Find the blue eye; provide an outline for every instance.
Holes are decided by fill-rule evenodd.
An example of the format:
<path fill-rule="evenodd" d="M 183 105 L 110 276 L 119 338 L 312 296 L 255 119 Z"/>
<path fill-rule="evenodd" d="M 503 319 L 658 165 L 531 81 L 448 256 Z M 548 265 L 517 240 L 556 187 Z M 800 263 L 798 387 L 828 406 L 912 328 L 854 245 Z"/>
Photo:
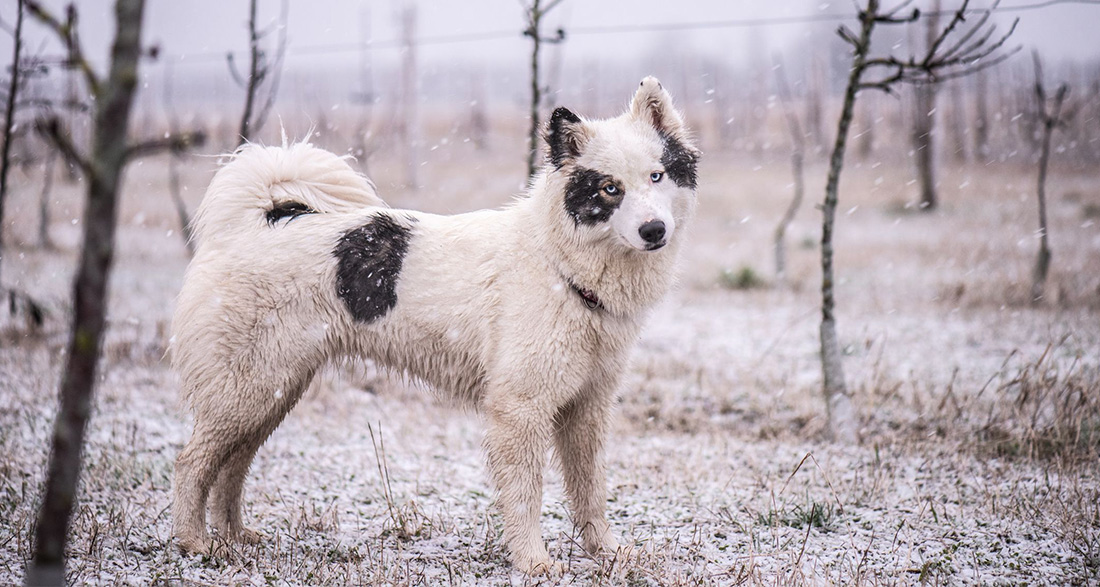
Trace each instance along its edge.
<path fill-rule="evenodd" d="M 653 183 L 657 183 L 661 181 L 663 177 L 663 172 L 655 172 L 651 173 L 650 178 Z"/>
<path fill-rule="evenodd" d="M 620 190 L 613 184 L 609 184 L 603 188 L 606 193 L 610 195 L 616 195 Z"/>

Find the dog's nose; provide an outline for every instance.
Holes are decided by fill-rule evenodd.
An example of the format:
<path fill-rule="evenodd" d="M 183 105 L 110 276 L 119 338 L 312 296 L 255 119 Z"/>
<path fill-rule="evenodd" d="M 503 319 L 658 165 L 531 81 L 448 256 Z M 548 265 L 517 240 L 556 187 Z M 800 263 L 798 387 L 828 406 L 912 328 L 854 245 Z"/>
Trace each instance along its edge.
<path fill-rule="evenodd" d="M 664 238 L 666 231 L 665 223 L 659 219 L 646 222 L 640 226 L 639 233 L 642 239 L 646 242 L 652 244 L 660 243 Z"/>

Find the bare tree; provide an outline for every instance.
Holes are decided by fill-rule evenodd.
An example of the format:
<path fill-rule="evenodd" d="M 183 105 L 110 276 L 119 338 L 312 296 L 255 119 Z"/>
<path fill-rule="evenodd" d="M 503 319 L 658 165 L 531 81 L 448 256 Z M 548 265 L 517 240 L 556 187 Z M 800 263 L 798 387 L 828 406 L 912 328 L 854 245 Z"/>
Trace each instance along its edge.
<path fill-rule="evenodd" d="M 420 137 L 418 102 L 419 96 L 418 87 L 416 30 L 417 26 L 417 6 L 411 3 L 403 6 L 400 16 L 402 47 L 402 67 L 401 80 L 402 96 L 401 113 L 401 134 L 405 143 L 405 183 L 409 189 L 416 190 L 418 186 Z"/>
<path fill-rule="evenodd" d="M 184 153 L 180 150 L 173 150 L 170 155 L 168 174 L 168 182 L 169 194 L 172 200 L 180 226 L 180 233 L 187 251 L 191 257 L 194 253 L 194 245 L 190 217 L 181 192 L 179 163 Z M 173 91 L 173 78 L 174 68 L 172 63 L 168 62 L 165 68 L 164 85 L 164 104 L 167 113 L 170 133 L 179 134 L 179 120 L 172 101 Z"/>
<path fill-rule="evenodd" d="M 49 209 L 49 201 L 52 189 L 54 173 L 54 168 L 56 167 L 57 151 L 53 149 L 50 149 L 44 165 L 43 176 L 43 184 L 39 199 L 38 246 L 47 249 L 54 249 L 54 244 L 49 235 L 50 214 Z"/>
<path fill-rule="evenodd" d="M 359 34 L 360 39 L 359 62 L 359 88 L 352 92 L 351 102 L 359 106 L 357 120 L 353 140 L 353 154 L 360 169 L 364 174 L 369 174 L 369 160 L 378 147 L 372 128 L 374 107 L 377 97 L 374 88 L 372 53 L 369 46 L 371 35 L 371 16 L 369 4 L 364 3 L 360 5 Z"/>
<path fill-rule="evenodd" d="M 1036 116 L 1040 125 L 1041 141 L 1037 187 L 1040 245 L 1034 270 L 1031 291 L 1031 303 L 1037 303 L 1044 298 L 1044 288 L 1052 258 L 1052 254 L 1049 246 L 1045 186 L 1050 156 L 1051 139 L 1055 128 L 1062 125 L 1062 108 L 1070 88 L 1064 83 L 1059 86 L 1052 100 L 1048 100 L 1044 85 L 1041 61 L 1037 51 L 1032 51 L 1035 73 Z"/>
<path fill-rule="evenodd" d="M 912 145 L 915 156 L 920 194 L 920 210 L 931 211 L 936 208 L 937 200 L 935 181 L 935 168 L 934 133 L 936 105 L 936 86 L 933 78 L 924 83 L 915 83 L 913 89 L 914 95 L 911 133 Z M 933 0 L 932 9 L 925 19 L 925 35 L 924 50 L 930 49 L 936 41 L 939 31 L 940 0 Z M 913 52 L 917 51 L 914 45 Z"/>
<path fill-rule="evenodd" d="M 777 92 L 791 139 L 791 164 L 794 186 L 793 198 L 776 228 L 774 235 L 774 250 L 777 282 L 784 283 L 786 278 L 785 234 L 799 208 L 804 197 L 804 178 L 805 136 L 793 105 L 791 92 L 780 57 L 776 55 L 773 59 Z"/>
<path fill-rule="evenodd" d="M 852 60 L 835 138 L 831 153 L 822 211 L 823 217 L 821 249 L 822 261 L 822 317 L 820 332 L 823 386 L 828 418 L 828 430 L 835 439 L 849 442 L 858 440 L 857 418 L 844 377 L 841 359 L 842 354 L 836 332 L 833 257 L 833 238 L 840 176 L 857 96 L 862 90 L 878 90 L 892 94 L 897 83 L 923 84 L 967 75 L 982 68 L 993 66 L 1007 58 L 1012 52 L 995 55 L 1015 29 L 1015 25 L 996 41 L 992 41 L 994 26 L 986 27 L 991 11 L 986 9 L 969 29 L 954 34 L 967 17 L 968 0 L 955 12 L 948 25 L 935 36 L 922 58 L 901 59 L 891 55 L 871 56 L 872 34 L 876 26 L 914 22 L 921 16 L 915 8 L 909 16 L 898 15 L 909 2 L 887 12 L 881 11 L 879 0 L 868 0 L 865 8 L 858 11 L 860 30 L 856 34 L 843 25 L 836 31 L 852 48 Z M 865 79 L 865 75 L 878 75 L 872 79 Z"/>
<path fill-rule="evenodd" d="M 989 136 L 988 73 L 983 70 L 976 73 L 974 87 L 975 96 L 974 101 L 975 106 L 974 123 L 974 149 L 975 159 L 983 163 L 988 161 L 990 157 Z"/>
<path fill-rule="evenodd" d="M 967 129 L 965 120 L 964 103 L 962 92 L 961 82 L 957 81 L 948 84 L 950 107 L 947 113 L 949 122 L 948 127 L 952 143 L 951 153 L 955 163 L 965 163 L 968 158 L 966 135 Z"/>
<path fill-rule="evenodd" d="M 813 143 L 815 153 L 820 154 L 823 150 L 826 139 L 823 127 L 825 97 L 828 93 L 825 72 L 828 61 L 816 52 L 810 57 L 810 70 L 807 76 L 807 88 L 805 121 L 808 135 Z"/>
<path fill-rule="evenodd" d="M 527 165 L 528 177 L 534 176 L 537 167 L 539 147 L 540 113 L 541 96 L 544 89 L 541 84 L 539 73 L 539 58 L 541 43 L 559 43 L 565 40 L 565 33 L 563 29 L 558 28 L 554 37 L 543 37 L 540 29 L 543 17 L 563 0 L 551 0 L 543 6 L 539 0 L 531 0 L 530 4 L 524 4 L 527 27 L 522 34 L 532 39 L 531 68 L 531 79 L 530 126 L 528 136 L 528 158 Z"/>
<path fill-rule="evenodd" d="M 227 54 L 227 61 L 231 75 L 240 86 L 246 89 L 246 98 L 238 133 L 238 146 L 245 144 L 262 129 L 278 92 L 286 46 L 286 32 L 288 16 L 288 1 L 283 0 L 279 19 L 275 26 L 279 36 L 274 60 L 268 61 L 267 55 L 260 45 L 261 39 L 272 31 L 260 31 L 257 27 L 257 0 L 250 0 L 249 9 L 249 69 L 247 79 L 240 75 L 236 68 L 232 51 Z M 258 112 L 254 112 L 261 86 L 270 75 L 271 83 L 267 86 L 266 96 Z"/>
<path fill-rule="evenodd" d="M 56 117 L 39 125 L 65 157 L 79 168 L 87 183 L 82 252 L 74 284 L 74 314 L 59 396 L 60 404 L 54 427 L 43 500 L 35 528 L 35 550 L 25 578 L 26 585 L 63 585 L 65 581 L 65 546 L 80 475 L 83 438 L 90 411 L 101 341 L 105 327 L 107 286 L 113 258 L 119 188 L 123 166 L 132 158 L 166 148 L 180 148 L 195 142 L 195 134 L 129 145 L 126 138 L 136 83 L 144 2 L 140 0 L 117 0 L 115 7 L 116 28 L 107 78 L 102 80 L 85 59 L 75 31 L 75 8 L 70 7 L 65 23 L 59 20 L 34 0 L 25 1 L 29 12 L 64 41 L 70 62 L 82 72 L 95 104 L 92 149 L 83 154 L 63 129 Z"/>
<path fill-rule="evenodd" d="M 13 34 L 13 56 L 7 96 L 3 130 L 3 146 L 0 155 L 0 248 L 2 248 L 4 205 L 7 194 L 7 184 L 10 160 L 16 102 L 19 89 L 21 65 L 22 31 L 24 8 L 23 0 L 19 0 L 17 6 L 17 12 L 15 28 Z"/>
<path fill-rule="evenodd" d="M 64 558 L 69 522 L 75 499 L 81 463 L 81 450 L 86 422 L 90 411 L 93 385 L 105 319 L 107 281 L 112 260 L 118 184 L 126 155 L 126 134 L 137 75 L 143 0 L 117 0 L 115 13 L 117 25 L 108 78 L 104 84 L 88 65 L 81 66 L 96 98 L 95 133 L 92 160 L 78 153 L 70 142 L 58 146 L 77 161 L 88 180 L 88 200 L 85 212 L 85 233 L 81 260 L 74 287 L 74 314 L 72 332 L 60 394 L 60 410 L 54 425 L 53 441 L 42 506 L 37 520 L 35 553 L 26 576 L 26 585 L 63 585 L 65 581 Z M 64 39 L 74 39 L 67 27 L 32 1 L 30 10 Z M 73 62 L 84 61 L 78 46 L 70 41 L 68 48 Z"/>
<path fill-rule="evenodd" d="M 858 154 L 860 159 L 865 160 L 870 159 L 874 152 L 875 144 L 875 119 L 877 115 L 876 102 L 869 96 L 864 100 L 861 115 L 862 121 L 858 135 Z"/>

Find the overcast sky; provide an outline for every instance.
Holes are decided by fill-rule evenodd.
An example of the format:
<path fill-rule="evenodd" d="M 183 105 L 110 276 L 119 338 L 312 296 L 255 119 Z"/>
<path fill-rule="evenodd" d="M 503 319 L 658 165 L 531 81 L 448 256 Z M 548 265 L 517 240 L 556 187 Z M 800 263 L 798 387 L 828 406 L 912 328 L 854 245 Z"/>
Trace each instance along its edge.
<path fill-rule="evenodd" d="M 804 35 L 835 28 L 835 23 L 798 24 L 693 30 L 674 33 L 648 32 L 585 35 L 584 28 L 632 25 L 661 25 L 845 13 L 852 13 L 852 3 L 798 0 L 566 0 L 547 17 L 550 30 L 558 26 L 574 31 L 564 49 L 567 59 L 630 60 L 664 50 L 696 50 L 736 62 L 750 43 L 764 42 L 769 50 L 783 50 Z M 397 51 L 386 44 L 400 37 L 396 17 L 403 0 L 289 0 L 289 66 L 319 63 L 355 63 L 358 53 L 352 48 L 367 27 L 380 60 Z M 419 36 L 428 37 L 482 33 L 504 33 L 504 38 L 424 46 L 420 56 L 426 61 L 468 60 L 488 63 L 523 64 L 529 45 L 521 36 L 522 12 L 520 0 L 419 0 Z M 247 0 L 147 0 L 145 42 L 158 43 L 167 55 L 186 66 L 201 67 L 204 62 L 223 67 L 225 52 L 246 49 Z M 1097 60 L 1100 56 L 1100 3 L 1081 1 L 1001 15 L 1002 26 L 1014 15 L 1022 19 L 1013 41 L 1028 48 L 1037 47 L 1048 59 Z M 90 58 L 103 63 L 113 30 L 110 0 L 76 0 L 81 18 L 80 30 Z M 278 16 L 280 0 L 260 0 L 260 22 L 269 24 Z M 40 26 L 27 26 L 31 52 L 41 51 L 44 34 Z M 10 24 L 15 0 L 1 0 L 0 18 Z M 1002 9 L 1034 4 L 1040 0 L 1004 0 Z M 52 0 L 45 2 L 59 10 L 64 2 Z M 10 63 L 10 55 L 4 50 L 0 62 Z M 956 5 L 950 0 L 943 0 L 945 8 Z M 973 6 L 989 5 L 979 0 Z"/>

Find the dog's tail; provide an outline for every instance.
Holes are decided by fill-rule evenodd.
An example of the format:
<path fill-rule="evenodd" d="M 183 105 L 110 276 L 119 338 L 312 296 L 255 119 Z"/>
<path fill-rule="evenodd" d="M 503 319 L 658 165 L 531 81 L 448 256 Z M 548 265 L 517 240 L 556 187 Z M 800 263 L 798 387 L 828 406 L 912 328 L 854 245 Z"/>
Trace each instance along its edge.
<path fill-rule="evenodd" d="M 244 225 L 273 226 L 282 220 L 294 218 L 303 214 L 352 211 L 371 206 L 386 206 L 369 179 L 353 170 L 344 158 L 306 143 L 298 143 L 281 147 L 245 145 L 232 155 L 232 160 L 215 174 L 193 221 L 194 236 L 200 246 L 217 239 L 219 235 L 238 234 Z"/>

